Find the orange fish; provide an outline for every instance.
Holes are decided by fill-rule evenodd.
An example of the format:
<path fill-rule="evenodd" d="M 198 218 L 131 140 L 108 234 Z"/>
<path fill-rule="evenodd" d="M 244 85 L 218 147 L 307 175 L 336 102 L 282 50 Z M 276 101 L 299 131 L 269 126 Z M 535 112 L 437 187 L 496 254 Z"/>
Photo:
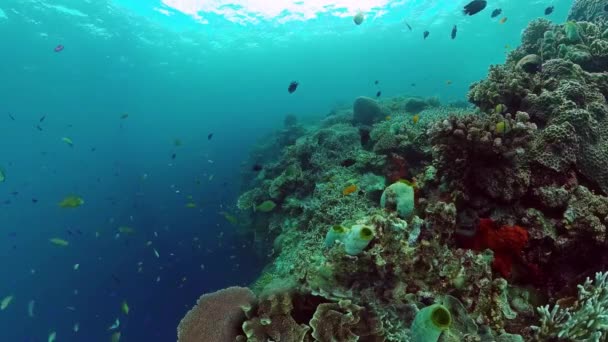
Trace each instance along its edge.
<path fill-rule="evenodd" d="M 413 116 L 412 120 L 414 124 L 417 124 L 420 118 L 419 114 L 417 114 Z"/>
<path fill-rule="evenodd" d="M 507 17 L 502 17 L 504 18 L 500 19 L 499 23 L 502 24 L 503 24 L 507 21 Z"/>
<path fill-rule="evenodd" d="M 342 192 L 344 196 L 350 195 L 350 194 L 355 192 L 356 190 L 357 192 L 357 186 L 355 185 L 351 185 L 345 188 L 344 188 Z"/>

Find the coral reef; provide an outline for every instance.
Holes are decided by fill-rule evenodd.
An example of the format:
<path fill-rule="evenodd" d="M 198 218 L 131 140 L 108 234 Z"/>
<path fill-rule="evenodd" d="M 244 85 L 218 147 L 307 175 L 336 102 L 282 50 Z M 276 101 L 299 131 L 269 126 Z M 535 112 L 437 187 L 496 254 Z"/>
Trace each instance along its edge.
<path fill-rule="evenodd" d="M 608 269 L 608 106 L 608 33 L 603 0 L 585 0 L 574 3 L 569 22 L 558 25 L 542 18 L 532 21 L 522 35 L 522 45 L 508 54 L 505 64 L 490 66 L 487 78 L 471 85 L 467 96 L 476 109 L 460 104 L 442 106 L 438 100 L 404 96 L 380 100 L 358 97 L 351 108 L 337 108 L 316 125 L 301 126 L 293 116 L 287 117 L 283 128 L 253 152 L 252 160 L 264 159 L 264 170 L 247 182 L 237 203 L 244 223 L 241 228 L 251 230 L 256 240 L 268 244 L 271 260 L 252 287 L 258 296 L 242 316 L 231 313 L 243 321 L 237 341 L 418 341 L 423 335 L 433 341 L 606 340 L 606 273 L 601 273 L 577 287 L 588 275 Z M 230 336 L 235 336 L 232 319 Z"/>

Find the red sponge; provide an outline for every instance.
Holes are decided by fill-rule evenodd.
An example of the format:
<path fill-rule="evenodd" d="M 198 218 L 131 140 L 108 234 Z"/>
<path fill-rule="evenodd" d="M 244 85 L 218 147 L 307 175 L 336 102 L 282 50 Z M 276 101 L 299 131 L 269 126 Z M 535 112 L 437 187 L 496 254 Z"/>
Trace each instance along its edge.
<path fill-rule="evenodd" d="M 507 278 L 511 275 L 512 266 L 514 258 L 520 258 L 523 249 L 527 243 L 529 238 L 527 230 L 519 226 L 503 226 L 498 228 L 493 220 L 486 218 L 480 219 L 477 233 L 475 237 L 474 246 L 475 250 L 491 249 L 494 253 L 493 267 L 495 271 L 499 272 L 503 277 Z"/>

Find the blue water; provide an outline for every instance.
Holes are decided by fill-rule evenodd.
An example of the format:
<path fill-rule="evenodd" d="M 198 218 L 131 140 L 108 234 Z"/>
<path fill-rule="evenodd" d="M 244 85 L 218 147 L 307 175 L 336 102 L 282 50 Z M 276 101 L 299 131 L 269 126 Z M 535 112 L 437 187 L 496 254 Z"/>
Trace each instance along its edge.
<path fill-rule="evenodd" d="M 402 95 L 438 96 L 443 101 L 464 100 L 470 83 L 484 77 L 490 64 L 504 62 L 506 49 L 517 47 L 522 29 L 550 4 L 556 5 L 550 20 L 564 22 L 572 1 L 495 1 L 480 15 L 465 18 L 459 11 L 467 1 L 399 1 L 371 11 L 361 27 L 353 24 L 352 17 L 321 13 L 313 20 L 280 22 L 282 17 L 251 23 L 234 23 L 217 14 L 204 13 L 207 24 L 154 1 L 83 1 L 3 0 L 0 4 L 0 35 L 3 44 L 0 59 L 0 165 L 7 178 L 0 186 L 0 298 L 12 295 L 14 300 L 0 314 L 0 341 L 46 341 L 50 331 L 57 331 L 57 341 L 107 341 L 112 332 L 107 328 L 119 317 L 122 341 L 175 341 L 178 322 L 200 294 L 230 285 L 245 285 L 254 280 L 267 260 L 265 251 L 254 250 L 250 236 L 242 236 L 218 211 L 234 212 L 250 150 L 259 138 L 280 127 L 286 113 L 313 118 L 322 117 L 336 105 L 350 105 L 356 96 L 376 94 L 375 80 L 379 80 L 383 97 Z M 82 197 L 86 203 L 77 209 L 61 209 L 56 204 L 71 193 Z M 119 225 L 136 228 L 134 235 L 116 235 Z M 48 240 L 57 236 L 70 242 L 68 247 L 54 246 Z M 501 7 L 504 14 L 492 21 L 488 16 L 494 7 Z M 301 83 L 293 95 L 285 90 L 293 79 Z M 27 315 L 28 301 L 35 300 L 34 318 Z M 453 24 L 458 24 L 458 38 L 452 41 L 449 36 Z M 123 300 L 131 307 L 128 316 L 120 310 Z M 171 17 L 152 10 L 156 7 L 171 11 Z M 73 140 L 73 148 L 61 140 L 65 136 Z M 496 21 L 505 15 L 509 20 L 502 26 Z M 60 52 L 53 52 L 58 43 L 66 47 Z M 422 31 L 429 30 L 429 39 L 422 40 Z M 414 28 L 411 32 L 403 25 L 405 20 Z M 198 208 L 184 206 L 192 200 Z M 72 328 L 77 322 L 80 328 L 76 334 Z"/>

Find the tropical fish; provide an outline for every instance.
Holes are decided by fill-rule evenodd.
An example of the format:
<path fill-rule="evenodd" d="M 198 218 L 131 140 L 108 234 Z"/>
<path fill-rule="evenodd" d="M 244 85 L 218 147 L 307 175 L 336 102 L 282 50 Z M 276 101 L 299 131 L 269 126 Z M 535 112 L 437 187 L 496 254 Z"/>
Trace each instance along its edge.
<path fill-rule="evenodd" d="M 79 264 L 77 263 L 78 264 L 74 264 L 73 268 L 74 270 L 78 270 L 79 268 Z"/>
<path fill-rule="evenodd" d="M 80 197 L 75 195 L 71 195 L 66 197 L 62 200 L 62 201 L 58 203 L 58 206 L 62 208 L 76 208 L 84 204 L 84 200 Z"/>
<path fill-rule="evenodd" d="M 52 238 L 48 240 L 53 244 L 58 246 L 65 247 L 69 245 L 69 242 L 63 239 L 59 238 Z"/>
<path fill-rule="evenodd" d="M 548 7 L 544 10 L 544 14 L 547 15 L 548 15 L 552 14 L 554 10 L 554 6 L 550 6 Z"/>
<path fill-rule="evenodd" d="M 153 247 L 153 251 L 156 257 L 159 258 L 160 258 L 159 252 L 154 248 Z"/>
<path fill-rule="evenodd" d="M 209 141 L 210 140 L 212 139 L 214 134 L 213 133 L 209 133 L 207 137 Z M 294 90 L 295 92 L 295 89 Z"/>
<path fill-rule="evenodd" d="M 1 167 L 0 170 L 0 183 L 5 182 L 6 178 L 6 175 L 3 169 Z"/>
<path fill-rule="evenodd" d="M 455 39 L 457 34 L 457 25 L 454 25 L 452 30 L 451 33 L 451 39 Z"/>
<path fill-rule="evenodd" d="M 186 208 L 195 208 L 197 207 L 196 203 L 192 202 L 188 202 L 187 204 L 186 202 Z"/>
<path fill-rule="evenodd" d="M 118 229 L 119 233 L 126 234 L 133 234 L 135 233 L 135 229 L 131 227 L 125 226 L 119 226 Z"/>
<path fill-rule="evenodd" d="M 417 114 L 413 116 L 412 119 L 413 123 L 416 124 L 417 124 L 420 118 L 420 116 L 421 115 Z"/>
<path fill-rule="evenodd" d="M 57 332 L 53 331 L 49 334 L 47 341 L 48 342 L 54 342 L 56 339 L 56 333 Z"/>
<path fill-rule="evenodd" d="M 510 125 L 507 122 L 503 121 L 499 121 L 495 126 L 495 131 L 497 134 L 501 134 L 508 133 L 511 129 Z"/>
<path fill-rule="evenodd" d="M 349 195 L 357 191 L 357 186 L 353 184 L 344 188 L 342 192 L 344 196 L 345 196 Z"/>
<path fill-rule="evenodd" d="M 226 212 L 222 211 L 223 212 L 219 212 L 227 221 L 234 225 L 235 225 L 238 223 L 238 219 L 234 216 Z"/>
<path fill-rule="evenodd" d="M 79 330 L 79 323 L 75 323 L 73 327 L 73 330 L 76 334 Z"/>
<path fill-rule="evenodd" d="M 47 115 L 43 115 L 39 120 L 40 124 L 41 123 L 45 120 L 46 116 Z"/>
<path fill-rule="evenodd" d="M 124 314 L 128 315 L 129 313 L 129 307 L 126 301 L 123 301 L 121 305 L 121 309 Z"/>
<path fill-rule="evenodd" d="M 507 108 L 506 105 L 502 104 L 497 104 L 494 110 L 494 113 L 498 114 L 502 114 L 502 113 L 506 112 Z"/>
<path fill-rule="evenodd" d="M 273 210 L 276 206 L 275 202 L 274 202 L 270 200 L 267 200 L 263 202 L 255 207 L 256 211 L 265 212 L 269 212 Z"/>
<path fill-rule="evenodd" d="M 60 52 L 64 50 L 64 46 L 60 44 L 58 45 L 54 48 L 54 52 Z"/>
<path fill-rule="evenodd" d="M 129 114 L 127 113 L 125 113 L 121 115 L 120 118 L 123 119 L 127 119 L 129 116 Z"/>
<path fill-rule="evenodd" d="M 491 18 L 495 18 L 496 17 L 502 13 L 502 9 L 498 8 L 500 9 L 496 9 L 492 12 L 491 17 Z"/>
<path fill-rule="evenodd" d="M 376 93 L 376 97 L 380 97 L 381 95 L 381 91 L 379 91 Z"/>
<path fill-rule="evenodd" d="M 385 120 L 389 121 L 393 118 L 391 116 L 387 116 L 386 115 Z"/>
<path fill-rule="evenodd" d="M 72 139 L 71 139 L 67 137 L 63 137 L 60 139 L 71 147 L 73 147 L 73 143 Z"/>
<path fill-rule="evenodd" d="M 486 5 L 487 5 L 487 1 L 483 0 L 474 0 L 464 6 L 463 12 L 466 16 L 467 15 L 471 16 L 478 13 L 484 9 L 485 9 Z"/>
<path fill-rule="evenodd" d="M 4 297 L 0 303 L 0 310 L 4 310 L 9 306 L 12 301 L 14 297 L 13 295 L 9 295 L 9 296 Z"/>
<path fill-rule="evenodd" d="M 428 31 L 424 31 L 423 34 L 423 38 L 425 41 L 428 36 L 429 36 L 430 32 Z"/>
<path fill-rule="evenodd" d="M 377 81 L 376 79 L 374 82 L 375 85 L 378 85 L 379 83 L 378 79 Z"/>
<path fill-rule="evenodd" d="M 406 21 L 405 24 L 409 30 L 410 31 L 412 31 L 412 28 Z"/>
<path fill-rule="evenodd" d="M 502 17 L 504 18 L 501 18 L 499 22 L 500 24 L 504 24 L 507 20 L 507 17 Z"/>
<path fill-rule="evenodd" d="M 28 310 L 28 316 L 32 318 L 34 317 L 35 300 L 30 300 L 28 303 L 27 312 Z"/>
<path fill-rule="evenodd" d="M 177 148 L 178 147 L 182 145 L 182 143 L 181 139 L 176 138 L 175 140 L 174 138 L 174 144 Z"/>
<path fill-rule="evenodd" d="M 8 115 L 11 120 L 14 121 L 15 121 L 15 117 L 11 114 L 9 113 Z"/>
<path fill-rule="evenodd" d="M 110 341 L 113 342 L 119 342 L 121 337 L 121 332 L 116 332 L 112 334 L 111 337 Z"/>
<path fill-rule="evenodd" d="M 365 17 L 364 16 L 363 12 L 359 11 L 353 18 L 353 20 L 356 25 L 359 25 L 363 22 Z"/>
<path fill-rule="evenodd" d="M 451 85 L 452 83 L 452 81 L 450 80 L 446 80 L 446 85 Z"/>
<path fill-rule="evenodd" d="M 299 84 L 297 81 L 292 81 L 288 87 L 288 92 L 291 94 L 295 92 Z"/>

